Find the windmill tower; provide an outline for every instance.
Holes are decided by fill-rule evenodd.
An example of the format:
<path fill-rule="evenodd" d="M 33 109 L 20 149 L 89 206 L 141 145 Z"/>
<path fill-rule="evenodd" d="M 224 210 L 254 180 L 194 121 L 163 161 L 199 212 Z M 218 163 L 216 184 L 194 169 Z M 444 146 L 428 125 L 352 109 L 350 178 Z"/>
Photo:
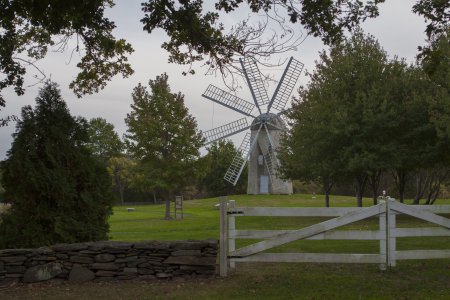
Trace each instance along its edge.
<path fill-rule="evenodd" d="M 226 138 L 243 131 L 250 129 L 246 134 L 224 178 L 235 186 L 248 160 L 249 162 L 247 194 L 292 194 L 292 182 L 280 179 L 277 175 L 277 168 L 279 164 L 276 153 L 283 132 L 287 130 L 286 125 L 282 118 L 289 110 L 284 109 L 287 102 L 303 69 L 303 64 L 291 57 L 270 101 L 267 94 L 262 77 L 255 60 L 249 58 L 239 59 L 253 99 L 253 104 L 210 84 L 202 96 L 205 98 L 240 113 L 246 117 L 204 132 L 205 146 L 215 141 Z M 253 118 L 252 123 L 248 126 L 247 117 Z"/>

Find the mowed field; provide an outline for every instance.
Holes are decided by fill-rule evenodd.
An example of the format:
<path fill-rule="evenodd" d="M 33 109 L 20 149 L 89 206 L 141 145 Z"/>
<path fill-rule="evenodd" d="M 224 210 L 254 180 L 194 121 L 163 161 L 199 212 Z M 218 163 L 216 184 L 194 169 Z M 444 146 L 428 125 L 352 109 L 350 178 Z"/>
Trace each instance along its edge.
<path fill-rule="evenodd" d="M 64 283 L 47 283 L 28 285 L 17 285 L 0 288 L 0 299 L 258 299 L 450 299 L 450 259 L 399 261 L 397 267 L 381 272 L 376 264 L 370 264 L 270 263 L 238 264 L 236 271 L 227 278 L 195 278 L 160 281 L 97 282 L 76 285 Z M 219 238 L 219 212 L 214 206 L 219 202 L 218 198 L 184 201 L 184 220 L 163 220 L 165 205 L 118 206 L 114 208 L 114 215 L 110 218 L 111 230 L 111 239 L 125 241 L 152 240 L 170 240 Z M 378 253 L 378 241 L 327 241 L 311 240 L 294 242 L 271 250 L 270 252 L 323 252 L 346 253 Z M 323 207 L 323 196 L 302 195 L 280 196 L 254 196 L 240 195 L 227 197 L 236 201 L 236 206 Z M 327 219 L 314 217 L 303 218 L 295 217 L 245 217 L 236 219 L 236 229 L 296 229 L 316 223 Z M 429 237 L 425 238 L 407 238 L 397 239 L 398 250 L 431 249 L 450 249 L 450 237 Z M 405 216 L 398 216 L 397 221 L 398 227 L 431 227 L 429 223 Z M 342 227 L 346 229 L 358 229 L 365 230 L 378 228 L 378 218 L 372 218 Z M 356 200 L 350 197 L 332 196 L 330 206 L 355 206 Z M 238 247 L 255 241 L 242 240 L 237 243 Z M 364 206 L 371 206 L 372 199 L 364 199 Z M 450 204 L 450 200 L 438 200 L 437 204 Z M 127 208 L 135 208 L 131 213 Z"/>

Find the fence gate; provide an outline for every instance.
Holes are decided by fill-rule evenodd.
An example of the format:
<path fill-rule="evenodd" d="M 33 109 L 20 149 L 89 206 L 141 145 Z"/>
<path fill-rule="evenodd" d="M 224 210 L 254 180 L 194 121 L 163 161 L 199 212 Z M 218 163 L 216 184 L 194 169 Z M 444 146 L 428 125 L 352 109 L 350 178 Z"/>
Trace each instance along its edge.
<path fill-rule="evenodd" d="M 450 205 L 431 205 L 411 206 L 399 203 L 392 199 L 381 200 L 379 204 L 369 207 L 301 208 L 291 207 L 287 208 L 277 207 L 235 207 L 235 200 L 227 201 L 227 197 L 220 197 L 220 276 L 226 276 L 228 272 L 228 267 L 234 268 L 236 262 L 308 262 L 331 263 L 374 263 L 379 264 L 381 269 L 386 269 L 386 265 L 395 266 L 397 260 L 412 259 L 450 258 L 450 250 L 422 250 L 396 251 L 396 238 L 418 236 L 450 236 L 450 219 L 437 215 L 437 213 L 450 213 Z M 379 254 L 365 254 L 351 253 L 347 254 L 327 253 L 268 253 L 264 251 L 301 239 L 318 240 L 379 240 Z M 246 216 L 283 217 L 334 217 L 329 220 L 296 230 L 237 230 L 235 224 L 235 218 Z M 405 214 L 442 226 L 440 227 L 414 228 L 396 228 L 396 215 L 401 213 Z M 379 225 L 377 230 L 333 230 L 339 227 L 374 216 L 378 216 Z M 262 241 L 237 249 L 235 247 L 235 239 L 258 239 Z"/>

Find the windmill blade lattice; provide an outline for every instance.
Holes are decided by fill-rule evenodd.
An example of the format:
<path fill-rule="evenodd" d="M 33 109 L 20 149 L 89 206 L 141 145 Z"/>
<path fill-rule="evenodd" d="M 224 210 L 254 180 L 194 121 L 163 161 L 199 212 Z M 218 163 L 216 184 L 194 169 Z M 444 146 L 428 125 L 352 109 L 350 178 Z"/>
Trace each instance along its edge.
<path fill-rule="evenodd" d="M 247 161 L 248 156 L 252 145 L 250 139 L 252 135 L 248 132 L 245 136 L 238 150 L 236 155 L 234 156 L 233 160 L 224 177 L 224 179 L 234 185 L 236 185 L 237 181 L 239 178 Z"/>
<path fill-rule="evenodd" d="M 246 101 L 219 88 L 213 85 L 209 85 L 206 91 L 201 95 L 205 98 L 215 102 L 231 109 L 247 116 L 254 117 L 251 113 L 255 107 L 255 104 Z"/>
<path fill-rule="evenodd" d="M 291 57 L 270 102 L 265 87 L 262 76 L 254 58 L 243 58 L 240 62 L 252 96 L 254 104 L 244 100 L 217 87 L 210 85 L 202 95 L 205 98 L 253 119 L 252 124 L 248 126 L 247 119 L 243 118 L 203 133 L 206 145 L 218 140 L 234 135 L 245 130 L 250 129 L 246 134 L 233 160 L 224 177 L 225 180 L 235 185 L 239 179 L 247 162 L 249 161 L 247 193 L 251 194 L 266 193 L 292 194 L 292 182 L 278 178 L 277 171 L 278 164 L 277 151 L 282 135 L 288 129 L 283 118 L 290 110 L 284 108 L 295 86 L 304 65 Z M 262 112 L 262 105 L 267 105 L 267 112 Z M 256 116 L 252 114 L 256 105 L 258 112 Z M 271 112 L 272 107 L 279 112 Z"/>
<path fill-rule="evenodd" d="M 272 107 L 278 110 L 283 110 L 291 94 L 302 71 L 304 66 L 304 64 L 298 61 L 291 57 L 275 91 L 267 110 L 268 113 Z"/>
<path fill-rule="evenodd" d="M 255 60 L 252 58 L 245 58 L 244 60 L 240 59 L 240 62 L 242 66 L 245 77 L 247 81 L 253 98 L 256 105 L 261 114 L 261 106 L 267 104 L 269 100 L 266 89 L 265 89 L 261 74 Z"/>
<path fill-rule="evenodd" d="M 247 118 L 243 118 L 232 122 L 213 129 L 203 132 L 203 136 L 205 139 L 205 144 L 203 145 L 207 145 L 213 142 L 230 136 L 243 131 L 249 128 L 251 128 L 250 127 L 247 122 Z"/>
<path fill-rule="evenodd" d="M 263 155 L 264 157 L 264 162 L 266 166 L 269 176 L 269 178 L 272 178 L 273 174 L 273 153 L 271 147 L 269 147 L 268 151 Z"/>

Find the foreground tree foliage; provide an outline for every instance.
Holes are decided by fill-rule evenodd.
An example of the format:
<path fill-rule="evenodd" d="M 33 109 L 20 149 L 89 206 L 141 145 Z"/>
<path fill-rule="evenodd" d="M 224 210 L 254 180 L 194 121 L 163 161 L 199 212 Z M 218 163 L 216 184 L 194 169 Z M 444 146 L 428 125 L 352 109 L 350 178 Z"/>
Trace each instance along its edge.
<path fill-rule="evenodd" d="M 87 124 L 85 119 L 71 116 L 56 84 L 47 81 L 36 99 L 36 107 L 25 106 L 22 110 L 21 120 L 17 123 L 12 147 L 7 154 L 7 158 L 2 164 L 3 175 L 2 184 L 5 189 L 5 201 L 11 204 L 11 208 L 0 217 L 0 248 L 35 247 L 65 242 L 69 243 L 108 239 L 108 216 L 112 213 L 111 202 L 111 182 L 104 166 L 95 159 L 85 145 L 88 141 Z"/>
<path fill-rule="evenodd" d="M 150 33 L 158 29 L 163 29 L 170 39 L 161 46 L 169 53 L 169 62 L 187 65 L 203 60 L 210 70 L 226 73 L 238 56 L 265 57 L 294 48 L 296 41 L 292 33 L 305 30 L 307 34 L 320 37 L 325 44 L 334 44 L 342 40 L 344 30 L 351 31 L 364 20 L 378 16 L 378 6 L 386 0 L 361 1 L 357 0 L 332 1 L 326 0 L 317 1 L 259 0 L 216 0 L 212 8 L 201 0 L 147 0 L 142 5 L 144 30 Z M 6 104 L 1 91 L 12 85 L 18 96 L 24 93 L 24 79 L 28 69 L 33 69 L 41 80 L 45 75 L 45 70 L 40 70 L 34 63 L 46 56 L 49 50 L 62 52 L 66 50 L 81 53 L 81 61 L 76 65 L 81 71 L 70 85 L 77 96 L 94 93 L 104 88 L 109 80 L 114 76 L 120 74 L 125 78 L 134 73 L 126 58 L 133 51 L 132 46 L 123 39 L 118 39 L 113 36 L 114 22 L 105 17 L 105 10 L 115 5 L 113 0 L 91 0 L 87 1 L 65 0 L 37 1 L 11 0 L 0 2 L 0 10 L 3 14 L 0 18 L 0 72 L 4 75 L 0 81 L 0 108 Z M 426 29 L 428 37 L 444 32 L 450 16 L 448 0 L 417 0 L 412 12 L 422 15 L 428 23 Z M 231 13 L 240 8 L 250 9 L 254 16 L 266 16 L 265 20 L 278 23 L 277 32 L 272 32 L 273 28 L 266 23 L 258 23 L 240 19 L 227 34 L 221 20 L 224 14 Z M 15 116 L 0 118 L 0 127 L 15 120 Z M 77 42 L 73 49 L 67 49 L 71 39 Z M 190 66 L 189 73 L 195 71 Z M 268 35 L 272 35 L 267 39 L 263 38 Z"/>
<path fill-rule="evenodd" d="M 165 218 L 170 220 L 170 202 L 175 192 L 181 192 L 184 187 L 191 183 L 195 182 L 198 173 L 197 169 L 199 156 L 199 149 L 203 143 L 202 136 L 198 130 L 196 121 L 189 113 L 184 104 L 184 96 L 180 93 L 171 93 L 168 83 L 168 77 L 165 73 L 149 82 L 151 93 L 143 86 L 139 84 L 134 90 L 132 94 L 133 101 L 131 113 L 127 114 L 125 121 L 128 127 L 127 133 L 125 135 L 129 152 L 138 163 L 137 171 L 140 175 L 135 178 L 136 184 L 144 191 L 163 193 L 166 204 L 166 211 Z"/>
<path fill-rule="evenodd" d="M 0 55 L 2 59 L 0 63 L 0 68 L 7 77 L 0 81 L 0 91 L 8 86 L 14 86 L 15 92 L 19 95 L 24 93 L 23 84 L 27 66 L 32 65 L 33 61 L 44 58 L 50 47 L 54 46 L 60 51 L 66 50 L 69 38 L 76 37 L 77 41 L 76 51 L 82 51 L 82 58 L 77 66 L 82 70 L 70 86 L 78 96 L 88 93 L 97 92 L 105 86 L 107 81 L 117 74 L 122 74 L 125 78 L 133 73 L 127 61 L 126 55 L 133 51 L 131 45 L 124 40 L 118 40 L 111 34 L 115 27 L 114 23 L 104 16 L 105 8 L 115 5 L 112 0 L 92 0 L 83 2 L 62 0 L 42 1 L 33 1 L 13 0 L 0 2 L 0 10 L 2 14 L 0 21 Z M 0 95 L 0 105 L 4 106 L 4 98 Z"/>

